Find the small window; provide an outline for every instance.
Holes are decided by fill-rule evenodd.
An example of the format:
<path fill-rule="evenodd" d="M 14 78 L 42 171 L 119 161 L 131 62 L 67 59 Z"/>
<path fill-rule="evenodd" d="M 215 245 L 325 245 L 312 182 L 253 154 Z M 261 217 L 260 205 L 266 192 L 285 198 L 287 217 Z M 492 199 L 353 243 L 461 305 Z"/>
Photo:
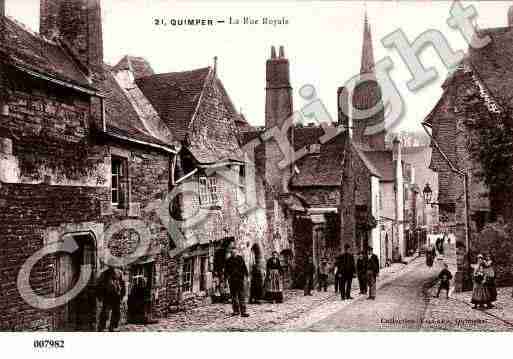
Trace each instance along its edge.
<path fill-rule="evenodd" d="M 192 292 L 193 284 L 193 274 L 194 262 L 194 258 L 188 258 L 184 260 L 182 274 L 182 289 L 183 293 Z"/>
<path fill-rule="evenodd" d="M 209 177 L 208 180 L 208 189 L 210 193 L 211 200 L 211 204 L 216 204 L 219 202 L 219 198 L 217 181 L 217 177 Z"/>
<path fill-rule="evenodd" d="M 123 203 L 124 198 L 123 185 L 125 181 L 124 170 L 125 172 L 125 168 L 124 160 L 116 157 L 112 157 L 111 164 L 112 173 L 111 182 L 111 200 L 113 205 L 120 207 Z"/>
<path fill-rule="evenodd" d="M 200 202 L 201 204 L 205 204 L 209 203 L 209 197 L 207 183 L 207 177 L 200 177 L 199 180 L 199 188 Z"/>

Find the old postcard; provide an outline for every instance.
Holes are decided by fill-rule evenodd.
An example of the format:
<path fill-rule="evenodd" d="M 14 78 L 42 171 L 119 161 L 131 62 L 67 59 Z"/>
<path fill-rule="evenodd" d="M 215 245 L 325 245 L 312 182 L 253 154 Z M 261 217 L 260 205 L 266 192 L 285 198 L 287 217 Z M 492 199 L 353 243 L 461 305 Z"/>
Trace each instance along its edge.
<path fill-rule="evenodd" d="M 423 1 L 329 1 L 238 2 L 147 0 L 0 0 L 0 332 L 103 332 L 102 336 L 117 335 L 108 332 L 512 332 L 513 328 L 513 2 Z M 53 334 L 32 341 L 35 349 L 65 348 L 65 337 Z"/>

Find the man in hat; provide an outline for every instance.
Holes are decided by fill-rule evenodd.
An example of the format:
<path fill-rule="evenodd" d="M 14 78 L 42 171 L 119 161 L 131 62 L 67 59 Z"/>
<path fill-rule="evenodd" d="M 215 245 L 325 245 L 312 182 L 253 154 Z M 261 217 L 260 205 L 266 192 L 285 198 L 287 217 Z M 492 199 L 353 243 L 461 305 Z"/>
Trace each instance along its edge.
<path fill-rule="evenodd" d="M 248 277 L 248 271 L 244 260 L 240 254 L 237 253 L 237 248 L 232 244 L 230 257 L 227 260 L 225 266 L 225 274 L 228 280 L 231 294 L 233 311 L 232 316 L 240 315 L 243 317 L 249 317 L 249 315 L 246 311 L 245 284 Z"/>
<path fill-rule="evenodd" d="M 340 268 L 339 270 L 341 274 L 341 300 L 350 299 L 354 299 L 350 296 L 351 292 L 351 287 L 354 275 L 355 275 L 355 264 L 354 257 L 350 250 L 350 245 L 346 243 L 344 247 L 344 253 L 340 259 Z"/>
<path fill-rule="evenodd" d="M 98 281 L 97 288 L 98 297 L 102 302 L 102 307 L 99 322 L 98 332 L 99 330 L 101 332 L 105 330 L 107 318 L 110 313 L 109 331 L 114 332 L 118 326 L 120 318 L 120 310 L 121 302 L 126 293 L 125 283 L 122 276 L 122 272 L 118 269 L 110 266 L 106 271 L 102 273 Z"/>
<path fill-rule="evenodd" d="M 373 252 L 372 246 L 368 248 L 367 272 L 368 294 L 369 294 L 368 299 L 374 300 L 376 296 L 376 280 L 379 273 L 379 261 L 377 256 Z"/>

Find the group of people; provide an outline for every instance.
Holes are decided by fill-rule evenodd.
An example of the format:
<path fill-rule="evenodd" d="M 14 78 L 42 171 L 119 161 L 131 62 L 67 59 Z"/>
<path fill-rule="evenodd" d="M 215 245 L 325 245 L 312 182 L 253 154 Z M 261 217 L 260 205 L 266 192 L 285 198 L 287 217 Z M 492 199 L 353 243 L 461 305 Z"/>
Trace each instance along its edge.
<path fill-rule="evenodd" d="M 473 289 L 471 301 L 473 305 L 473 309 L 480 309 L 491 308 L 495 307 L 491 304 L 497 300 L 497 292 L 495 280 L 495 273 L 492 259 L 488 253 L 485 257 L 481 253 L 477 257 L 477 264 L 473 272 Z M 436 297 L 438 298 L 442 290 L 446 290 L 448 295 L 452 274 L 448 269 L 448 265 L 444 263 L 443 268 L 438 277 L 440 282 Z"/>
<path fill-rule="evenodd" d="M 249 304 L 259 304 L 262 299 L 268 300 L 274 303 L 283 303 L 283 277 L 284 271 L 279 259 L 278 252 L 274 251 L 271 257 L 267 262 L 266 267 L 266 275 L 265 280 L 259 265 L 256 263 L 252 266 L 249 299 Z M 246 310 L 245 299 L 245 289 L 244 284 L 248 276 L 248 271 L 244 260 L 234 247 L 232 247 L 230 255 L 226 262 L 224 270 L 224 274 L 229 283 L 230 293 L 232 298 L 233 316 L 240 315 L 247 318 L 249 315 Z"/>
<path fill-rule="evenodd" d="M 473 277 L 473 292 L 471 302 L 474 305 L 472 309 L 479 309 L 490 308 L 494 307 L 492 303 L 497 300 L 497 293 L 495 281 L 495 273 L 493 263 L 490 255 L 488 253 L 485 258 L 481 253 L 477 257 L 477 264 L 474 270 Z"/>
<path fill-rule="evenodd" d="M 354 257 L 350 250 L 350 247 L 347 243 L 344 247 L 344 253 L 336 259 L 335 266 L 335 292 L 340 292 L 342 300 L 353 299 L 351 296 L 351 289 L 353 278 L 357 276 L 361 295 L 368 294 L 368 299 L 374 300 L 376 296 L 376 281 L 380 269 L 378 257 L 373 252 L 371 247 L 368 248 L 368 253 L 359 252 L 357 260 L 355 265 Z"/>
<path fill-rule="evenodd" d="M 266 264 L 266 278 L 264 279 L 262 271 L 257 263 L 253 264 L 251 274 L 250 293 L 249 304 L 259 304 L 262 298 L 275 303 L 283 303 L 283 284 L 282 280 L 284 271 L 279 259 L 278 252 L 274 251 L 271 257 Z"/>
<path fill-rule="evenodd" d="M 344 253 L 336 258 L 334 267 L 335 281 L 335 291 L 340 292 L 342 300 L 351 299 L 351 290 L 353 278 L 357 277 L 360 289 L 360 294 L 368 294 L 368 299 L 376 299 L 376 281 L 380 269 L 378 257 L 373 252 L 371 247 L 367 253 L 360 252 L 356 261 L 347 243 L 344 248 Z M 250 293 L 249 304 L 258 304 L 262 298 L 275 303 L 283 303 L 283 270 L 277 252 L 273 252 L 266 265 L 266 275 L 265 280 L 258 264 L 254 264 L 251 271 Z M 232 248 L 231 254 L 226 263 L 224 272 L 229 284 L 232 299 L 233 315 L 248 316 L 244 298 L 244 283 L 248 274 L 243 258 Z M 317 269 L 311 256 L 308 256 L 303 267 L 304 291 L 304 296 L 311 296 L 315 281 L 315 274 L 317 273 L 319 291 L 327 291 L 329 274 L 329 269 L 327 263 L 322 261 Z"/>
<path fill-rule="evenodd" d="M 379 274 L 379 262 L 377 256 L 372 252 L 372 248 L 368 248 L 368 254 L 359 253 L 356 263 L 353 255 L 350 250 L 350 246 L 346 244 L 344 248 L 344 253 L 337 258 L 334 266 L 335 280 L 335 291 L 341 293 L 341 300 L 352 299 L 351 294 L 352 281 L 355 276 L 358 278 L 361 294 L 369 294 L 368 299 L 376 299 L 376 279 Z M 109 267 L 101 276 L 97 284 L 97 294 L 102 303 L 102 308 L 100 316 L 99 331 L 105 330 L 107 318 L 110 312 L 109 331 L 114 331 L 119 324 L 121 302 L 126 293 L 126 288 L 122 273 L 118 268 Z M 277 252 L 273 252 L 271 258 L 267 261 L 265 281 L 257 264 L 253 265 L 251 273 L 250 295 L 249 302 L 253 304 L 258 304 L 262 298 L 277 303 L 283 303 L 283 270 Z M 245 283 L 249 275 L 244 259 L 237 251 L 233 246 L 225 263 L 224 270 L 224 277 L 228 280 L 232 302 L 233 316 L 239 315 L 243 317 L 248 317 L 245 294 Z M 304 296 L 312 295 L 316 270 L 312 257 L 309 256 L 304 266 L 303 271 L 305 284 L 304 289 Z M 317 273 L 319 289 L 327 292 L 329 271 L 327 262 L 321 262 Z"/>

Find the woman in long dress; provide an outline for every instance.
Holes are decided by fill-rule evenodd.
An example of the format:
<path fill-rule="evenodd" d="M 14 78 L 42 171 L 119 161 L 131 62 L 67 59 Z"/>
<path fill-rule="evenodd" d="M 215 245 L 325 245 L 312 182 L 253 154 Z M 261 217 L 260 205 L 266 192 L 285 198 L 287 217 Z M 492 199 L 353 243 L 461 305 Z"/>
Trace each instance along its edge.
<path fill-rule="evenodd" d="M 497 300 L 497 293 L 495 279 L 495 273 L 492 260 L 490 254 L 487 254 L 484 261 L 484 270 L 485 280 L 484 285 L 488 292 L 489 297 L 489 301 L 487 304 L 488 308 L 493 308 L 493 302 Z"/>
<path fill-rule="evenodd" d="M 471 302 L 474 306 L 473 309 L 483 309 L 485 304 L 489 304 L 490 298 L 489 292 L 485 285 L 485 263 L 483 255 L 479 254 L 477 257 L 478 262 L 473 274 L 473 290 Z"/>
<path fill-rule="evenodd" d="M 274 303 L 278 302 L 279 303 L 283 303 L 283 293 L 282 278 L 283 270 L 276 251 L 274 251 L 271 258 L 267 262 L 267 269 L 266 292 L 266 297 Z"/>

